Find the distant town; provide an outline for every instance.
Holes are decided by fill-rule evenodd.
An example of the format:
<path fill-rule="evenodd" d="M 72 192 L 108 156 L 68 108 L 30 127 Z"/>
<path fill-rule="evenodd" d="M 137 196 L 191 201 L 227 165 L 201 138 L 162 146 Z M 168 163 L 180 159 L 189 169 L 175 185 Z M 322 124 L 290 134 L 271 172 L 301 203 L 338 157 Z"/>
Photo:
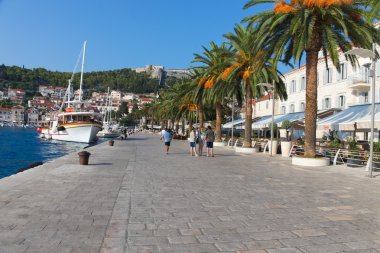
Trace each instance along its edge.
<path fill-rule="evenodd" d="M 62 84 L 62 86 L 44 85 L 38 85 L 38 96 L 27 97 L 27 93 L 24 89 L 7 87 L 7 89 L 0 90 L 0 126 L 38 126 L 45 122 L 47 116 L 59 110 L 67 93 L 67 87 Z M 107 110 L 111 110 L 115 113 L 119 111 L 121 106 L 124 106 L 125 113 L 132 113 L 133 110 L 141 110 L 145 104 L 150 103 L 157 97 L 155 93 L 138 94 L 131 92 L 124 92 L 117 90 L 111 90 L 108 92 L 99 92 L 95 91 L 90 93 L 89 98 L 85 99 L 86 104 L 93 110 L 98 112 L 103 113 Z M 187 78 L 190 71 L 185 69 L 175 69 L 165 70 L 164 66 L 155 66 L 149 65 L 145 67 L 133 69 L 136 73 L 146 73 L 152 78 L 172 77 L 179 78 Z M 69 91 L 73 100 L 79 98 L 79 89 Z"/>

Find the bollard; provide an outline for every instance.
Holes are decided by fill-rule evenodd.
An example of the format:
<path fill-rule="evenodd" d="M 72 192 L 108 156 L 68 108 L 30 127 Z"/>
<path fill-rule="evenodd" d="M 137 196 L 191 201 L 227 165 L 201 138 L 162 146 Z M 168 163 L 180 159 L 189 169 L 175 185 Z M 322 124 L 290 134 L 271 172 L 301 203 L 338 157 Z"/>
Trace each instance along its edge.
<path fill-rule="evenodd" d="M 108 141 L 109 145 L 109 146 L 113 146 L 114 144 L 114 140 L 110 140 Z"/>
<path fill-rule="evenodd" d="M 79 161 L 80 165 L 88 165 L 89 157 L 92 154 L 86 151 L 82 151 L 78 153 L 79 157 Z"/>

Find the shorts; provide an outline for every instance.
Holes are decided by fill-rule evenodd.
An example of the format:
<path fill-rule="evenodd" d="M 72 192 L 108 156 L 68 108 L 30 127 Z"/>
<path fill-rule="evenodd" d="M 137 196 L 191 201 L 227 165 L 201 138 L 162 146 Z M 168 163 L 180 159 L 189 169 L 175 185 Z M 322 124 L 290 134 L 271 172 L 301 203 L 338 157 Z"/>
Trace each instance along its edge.
<path fill-rule="evenodd" d="M 196 146 L 195 142 L 190 142 L 190 147 L 194 147 L 195 149 Z"/>
<path fill-rule="evenodd" d="M 170 146 L 170 142 L 165 142 L 165 146 Z"/>
<path fill-rule="evenodd" d="M 213 142 L 207 142 L 206 145 L 207 148 L 213 148 Z"/>

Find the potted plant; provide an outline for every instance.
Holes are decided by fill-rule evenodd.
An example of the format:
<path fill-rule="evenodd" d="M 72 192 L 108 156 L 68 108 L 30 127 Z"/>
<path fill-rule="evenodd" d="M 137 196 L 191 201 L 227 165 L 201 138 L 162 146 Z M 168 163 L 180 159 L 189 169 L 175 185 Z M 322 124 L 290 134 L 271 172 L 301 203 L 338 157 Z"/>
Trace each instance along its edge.
<path fill-rule="evenodd" d="M 347 165 L 349 167 L 358 167 L 363 166 L 363 160 L 359 152 L 359 148 L 356 139 L 352 137 L 347 137 L 345 143 L 348 150 Z"/>
<path fill-rule="evenodd" d="M 373 168 L 375 168 L 379 169 L 380 167 L 380 142 L 374 142 L 373 145 L 373 153 L 374 151 L 373 158 Z"/>
<path fill-rule="evenodd" d="M 289 138 L 289 130 L 292 126 L 292 123 L 288 120 L 286 120 L 282 122 L 281 128 L 283 128 L 279 131 L 284 130 L 285 130 L 285 140 L 281 140 L 281 152 L 283 157 L 285 157 L 289 156 L 289 154 L 291 147 L 291 142 Z"/>
<path fill-rule="evenodd" d="M 330 162 L 333 163 L 336 153 L 338 149 L 342 148 L 342 143 L 340 139 L 336 137 L 335 137 L 331 139 L 326 136 L 323 137 L 326 137 L 326 141 L 329 140 L 326 145 L 330 149 L 326 151 L 326 156 L 329 157 L 330 157 Z"/>

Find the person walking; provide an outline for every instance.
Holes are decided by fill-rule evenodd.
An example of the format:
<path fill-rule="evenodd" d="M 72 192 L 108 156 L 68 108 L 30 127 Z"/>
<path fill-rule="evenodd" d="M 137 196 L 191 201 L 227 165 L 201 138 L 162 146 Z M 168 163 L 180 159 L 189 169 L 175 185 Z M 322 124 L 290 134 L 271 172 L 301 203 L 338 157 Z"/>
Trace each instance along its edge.
<path fill-rule="evenodd" d="M 206 132 L 205 131 L 206 137 L 206 141 L 207 153 L 207 157 L 214 157 L 213 147 L 213 143 L 215 138 L 215 135 L 212 129 L 211 130 L 211 126 L 208 126 Z"/>
<path fill-rule="evenodd" d="M 163 128 L 160 133 L 161 139 L 162 140 L 163 140 L 163 136 L 164 134 L 167 130 L 167 128 Z"/>
<path fill-rule="evenodd" d="M 202 156 L 203 152 L 204 142 L 205 144 L 206 135 L 204 131 L 204 129 L 205 128 L 201 127 L 198 133 L 198 137 L 197 135 L 198 141 L 198 155 L 201 156 Z"/>
<path fill-rule="evenodd" d="M 166 130 L 166 128 L 162 135 L 162 137 L 164 144 L 164 150 L 168 156 L 168 154 L 169 150 L 171 141 L 173 136 L 172 131 L 171 133 L 171 129 Z"/>
<path fill-rule="evenodd" d="M 198 156 L 197 152 L 196 151 L 196 134 L 194 128 L 195 127 L 192 127 L 190 133 L 189 139 L 190 143 L 190 155 L 193 156 Z"/>

